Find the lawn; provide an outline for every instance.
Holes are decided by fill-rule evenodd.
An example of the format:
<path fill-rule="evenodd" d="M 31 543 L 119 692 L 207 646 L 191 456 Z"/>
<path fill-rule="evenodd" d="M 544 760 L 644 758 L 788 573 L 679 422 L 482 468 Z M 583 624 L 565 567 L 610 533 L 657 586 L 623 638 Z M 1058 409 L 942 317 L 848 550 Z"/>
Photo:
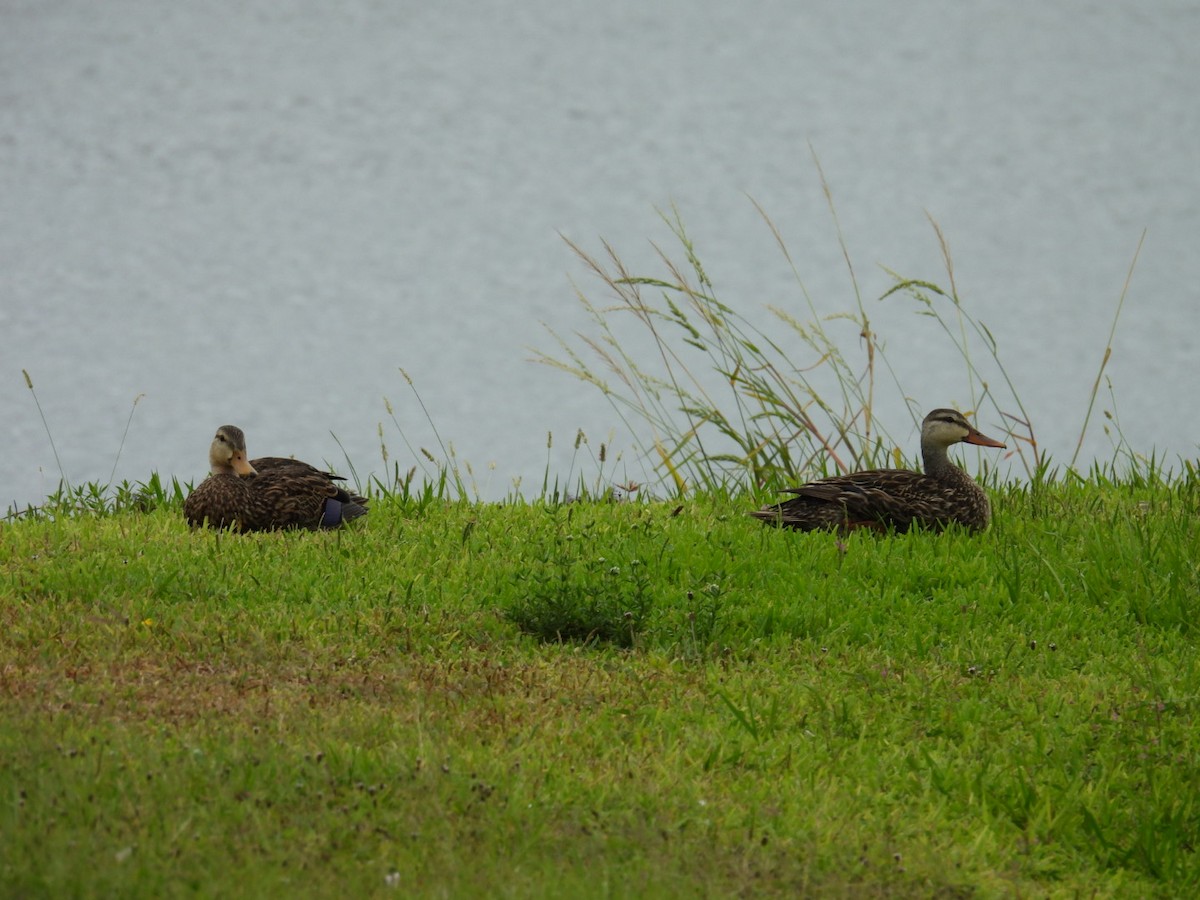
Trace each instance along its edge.
<path fill-rule="evenodd" d="M 1197 726 L 1200 497 L 1194 478 L 1097 476 L 994 489 L 995 524 L 984 534 L 801 534 L 765 527 L 744 515 L 758 501 L 719 493 L 670 502 L 448 502 L 430 495 L 377 497 L 363 526 L 338 532 L 237 535 L 189 531 L 176 504 L 145 512 L 16 520 L 0 525 L 0 894 L 8 896 L 981 896 L 1187 896 L 1200 889 L 1200 730 Z"/>

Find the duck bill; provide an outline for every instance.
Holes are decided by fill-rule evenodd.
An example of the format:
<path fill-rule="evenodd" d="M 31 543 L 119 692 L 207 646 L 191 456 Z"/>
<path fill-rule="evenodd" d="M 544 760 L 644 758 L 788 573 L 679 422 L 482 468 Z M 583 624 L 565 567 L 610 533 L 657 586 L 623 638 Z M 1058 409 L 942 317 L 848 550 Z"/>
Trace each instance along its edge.
<path fill-rule="evenodd" d="M 251 466 L 246 456 L 245 451 L 235 451 L 230 458 L 230 464 L 234 471 L 239 476 L 252 476 L 257 474 L 256 470 Z"/>
<path fill-rule="evenodd" d="M 969 434 L 963 440 L 964 442 L 982 446 L 997 448 L 1006 448 L 1005 444 L 984 435 L 971 427 Z"/>

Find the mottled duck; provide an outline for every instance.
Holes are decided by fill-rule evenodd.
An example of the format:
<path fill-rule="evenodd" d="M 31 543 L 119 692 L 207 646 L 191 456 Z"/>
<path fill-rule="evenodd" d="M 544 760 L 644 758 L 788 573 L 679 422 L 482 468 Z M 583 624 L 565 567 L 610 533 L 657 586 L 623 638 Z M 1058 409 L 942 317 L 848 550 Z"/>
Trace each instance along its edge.
<path fill-rule="evenodd" d="M 351 494 L 337 484 L 341 477 L 296 460 L 280 457 L 264 457 L 248 461 L 244 434 L 240 428 L 226 424 L 217 430 L 209 452 L 211 475 L 189 494 L 184 505 L 184 516 L 190 524 L 247 531 L 265 531 L 296 528 L 334 528 L 367 513 L 366 498 Z"/>
<path fill-rule="evenodd" d="M 981 434 L 958 412 L 951 409 L 935 409 L 922 420 L 921 449 L 924 472 L 894 469 L 869 470 L 817 480 L 785 491 L 797 496 L 752 512 L 752 516 L 774 525 L 802 530 L 871 528 L 904 532 L 915 525 L 928 530 L 939 530 L 955 522 L 974 532 L 985 528 L 991 519 L 988 497 L 976 482 L 948 458 L 947 450 L 953 444 L 963 442 L 989 447 L 1004 448 L 1005 444 Z"/>

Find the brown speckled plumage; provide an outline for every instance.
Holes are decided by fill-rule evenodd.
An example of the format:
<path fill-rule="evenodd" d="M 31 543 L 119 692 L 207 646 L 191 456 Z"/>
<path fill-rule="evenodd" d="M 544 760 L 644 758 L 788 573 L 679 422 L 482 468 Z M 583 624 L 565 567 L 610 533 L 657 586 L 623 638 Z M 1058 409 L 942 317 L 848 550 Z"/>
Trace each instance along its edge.
<path fill-rule="evenodd" d="M 947 448 L 958 441 L 999 448 L 1005 445 L 979 433 L 954 409 L 935 409 L 923 419 L 921 447 L 925 473 L 894 469 L 871 470 L 822 479 L 786 491 L 797 496 L 752 512 L 752 516 L 774 525 L 802 530 L 870 528 L 904 531 L 916 525 L 929 530 L 939 530 L 954 522 L 974 531 L 986 528 L 991 518 L 988 497 L 974 480 L 948 458 Z"/>
<path fill-rule="evenodd" d="M 227 425 L 218 429 L 210 450 L 211 475 L 191 492 L 184 504 L 184 514 L 189 524 L 248 531 L 264 531 L 295 528 L 333 528 L 367 513 L 366 498 L 351 494 L 337 484 L 342 478 L 299 461 L 280 457 L 265 457 L 247 461 L 244 434 L 239 428 Z"/>

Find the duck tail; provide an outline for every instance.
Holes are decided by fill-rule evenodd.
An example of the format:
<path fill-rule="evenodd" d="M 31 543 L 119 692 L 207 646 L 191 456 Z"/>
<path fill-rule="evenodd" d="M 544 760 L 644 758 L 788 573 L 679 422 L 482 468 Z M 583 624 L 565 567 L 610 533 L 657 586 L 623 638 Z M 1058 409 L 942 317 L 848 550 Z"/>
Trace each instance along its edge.
<path fill-rule="evenodd" d="M 366 514 L 368 509 L 353 500 L 341 500 L 334 498 L 328 498 L 325 503 L 323 515 L 319 527 L 328 529 L 338 527 L 343 524 Z"/>

